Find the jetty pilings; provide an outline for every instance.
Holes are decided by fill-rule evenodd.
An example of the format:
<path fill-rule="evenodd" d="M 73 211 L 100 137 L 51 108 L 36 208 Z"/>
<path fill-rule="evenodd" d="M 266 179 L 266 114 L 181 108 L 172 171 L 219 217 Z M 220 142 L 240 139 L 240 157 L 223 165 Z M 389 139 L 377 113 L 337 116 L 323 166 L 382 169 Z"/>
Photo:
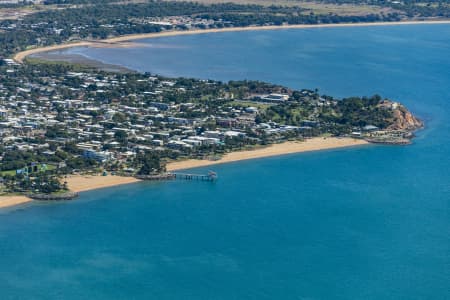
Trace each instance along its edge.
<path fill-rule="evenodd" d="M 135 178 L 142 180 L 152 181 L 171 180 L 177 179 L 182 180 L 188 180 L 211 181 L 215 181 L 217 178 L 217 174 L 211 171 L 206 174 L 185 173 L 177 172 L 173 172 L 161 174 L 147 175 L 136 175 Z"/>
<path fill-rule="evenodd" d="M 67 200 L 71 200 L 76 198 L 80 195 L 78 193 L 70 192 L 66 192 L 68 193 L 56 194 L 32 194 L 26 195 L 30 198 L 34 200 L 47 201 L 52 201 Z"/>

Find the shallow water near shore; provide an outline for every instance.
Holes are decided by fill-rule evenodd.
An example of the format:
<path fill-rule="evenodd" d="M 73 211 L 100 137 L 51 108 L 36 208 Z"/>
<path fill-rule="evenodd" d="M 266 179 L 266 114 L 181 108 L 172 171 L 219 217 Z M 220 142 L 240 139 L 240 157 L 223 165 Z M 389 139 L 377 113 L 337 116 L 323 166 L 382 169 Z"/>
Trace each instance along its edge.
<path fill-rule="evenodd" d="M 174 181 L 165 183 L 140 183 L 83 193 L 78 201 L 34 205 L 0 214 L 0 295 L 2 299 L 373 299 L 449 299 L 450 265 L 450 59 L 450 25 L 413 25 L 401 27 L 337 28 L 227 33 L 174 37 L 139 41 L 155 46 L 124 49 L 76 48 L 63 51 L 139 70 L 171 76 L 189 76 L 222 80 L 249 78 L 279 83 L 295 88 L 319 88 L 323 93 L 339 96 L 379 94 L 402 102 L 426 121 L 426 129 L 420 131 L 412 146 L 368 146 L 289 155 L 214 166 L 220 177 L 216 183 Z"/>

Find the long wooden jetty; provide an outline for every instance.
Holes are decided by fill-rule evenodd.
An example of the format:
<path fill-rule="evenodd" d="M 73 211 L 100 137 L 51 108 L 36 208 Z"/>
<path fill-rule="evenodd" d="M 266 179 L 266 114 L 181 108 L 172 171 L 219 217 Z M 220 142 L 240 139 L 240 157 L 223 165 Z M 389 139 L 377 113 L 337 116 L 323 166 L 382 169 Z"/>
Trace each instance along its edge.
<path fill-rule="evenodd" d="M 191 180 L 210 181 L 215 181 L 217 178 L 217 174 L 214 172 L 208 172 L 208 174 L 203 174 L 183 173 L 171 173 L 174 177 L 176 179 Z"/>
<path fill-rule="evenodd" d="M 176 178 L 170 173 L 164 173 L 164 174 L 146 175 L 137 175 L 134 177 L 141 180 L 154 181 L 159 181 L 166 180 L 170 180 Z"/>
<path fill-rule="evenodd" d="M 151 181 L 172 180 L 176 179 L 183 180 L 190 180 L 209 181 L 213 181 L 217 180 L 217 173 L 213 172 L 214 171 L 209 171 L 208 174 L 200 174 L 188 173 L 172 172 L 160 174 L 146 175 L 136 175 L 135 178 L 142 180 Z"/>

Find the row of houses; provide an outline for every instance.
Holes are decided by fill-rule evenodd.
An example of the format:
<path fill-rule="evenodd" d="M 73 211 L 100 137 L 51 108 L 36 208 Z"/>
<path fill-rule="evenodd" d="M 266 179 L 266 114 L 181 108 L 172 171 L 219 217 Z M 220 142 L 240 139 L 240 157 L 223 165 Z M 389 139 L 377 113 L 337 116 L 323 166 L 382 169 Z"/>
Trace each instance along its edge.
<path fill-rule="evenodd" d="M 289 131 L 301 131 L 299 127 L 283 126 L 274 122 L 257 124 L 255 120 L 260 110 L 253 106 L 235 106 L 226 104 L 215 107 L 213 115 L 201 101 L 181 102 L 170 100 L 173 94 L 182 95 L 200 87 L 192 86 L 181 86 L 176 79 L 164 79 L 149 75 L 133 81 L 124 74 L 104 74 L 100 72 L 69 72 L 55 76 L 24 76 L 19 78 L 15 75 L 22 66 L 8 63 L 4 68 L 12 71 L 0 76 L 7 85 L 0 83 L 0 138 L 5 150 L 38 151 L 51 155 L 68 143 L 74 144 L 78 150 L 78 155 L 104 163 L 112 161 L 128 161 L 141 151 L 191 151 L 199 148 L 223 146 L 230 140 L 235 139 L 245 140 L 255 136 L 255 132 L 271 135 L 279 135 Z M 267 101 L 274 101 L 279 96 L 282 101 L 287 101 L 289 96 L 285 95 L 270 94 L 260 96 Z M 138 84 L 146 87 L 138 90 L 130 90 L 129 86 Z M 214 83 L 198 81 L 197 84 L 203 87 Z"/>

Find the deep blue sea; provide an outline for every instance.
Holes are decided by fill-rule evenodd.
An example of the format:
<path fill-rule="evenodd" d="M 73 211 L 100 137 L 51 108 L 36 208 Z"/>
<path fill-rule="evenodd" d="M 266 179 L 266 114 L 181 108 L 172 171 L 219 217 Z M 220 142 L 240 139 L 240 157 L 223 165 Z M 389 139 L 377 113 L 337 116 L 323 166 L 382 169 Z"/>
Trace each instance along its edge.
<path fill-rule="evenodd" d="M 67 51 L 145 71 L 171 76 L 189 76 L 222 80 L 237 79 L 257 79 L 286 85 L 293 88 L 319 88 L 323 93 L 339 96 L 379 94 L 402 102 L 426 122 L 426 129 L 420 131 L 412 146 L 365 146 L 341 150 L 307 153 L 214 166 L 220 177 L 216 183 L 193 182 L 141 183 L 84 193 L 78 201 L 36 205 L 0 212 L 0 299 L 372 299 L 450 299 L 450 25 L 405 26 L 312 29 L 224 33 L 141 40 L 148 46 L 129 49 L 78 48 Z"/>

